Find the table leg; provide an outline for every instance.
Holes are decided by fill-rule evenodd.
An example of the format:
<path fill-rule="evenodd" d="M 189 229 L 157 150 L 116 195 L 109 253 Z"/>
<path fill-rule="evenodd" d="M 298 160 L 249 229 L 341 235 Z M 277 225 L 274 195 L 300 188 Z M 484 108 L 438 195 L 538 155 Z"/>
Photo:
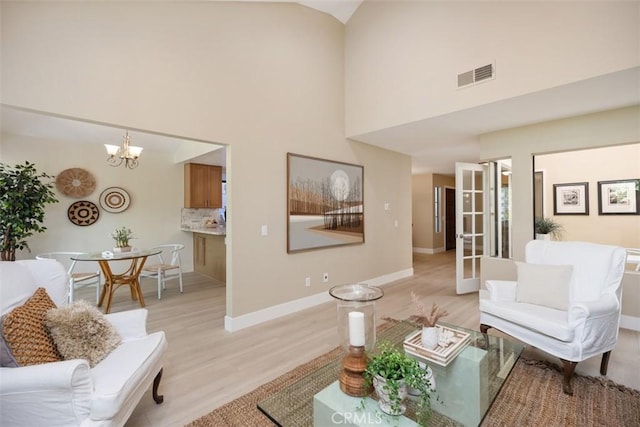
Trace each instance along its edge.
<path fill-rule="evenodd" d="M 106 299 L 105 313 L 109 313 L 113 295 L 116 289 L 122 285 L 126 285 L 130 287 L 131 296 L 132 300 L 138 299 L 141 307 L 145 307 L 144 299 L 140 284 L 139 277 L 148 256 L 132 259 L 131 264 L 127 270 L 121 274 L 114 275 L 110 267 L 109 260 L 100 260 L 98 262 L 105 277 L 105 283 L 97 306 L 102 306 L 106 295 Z"/>
<path fill-rule="evenodd" d="M 105 295 L 110 295 L 113 287 L 113 275 L 108 262 L 109 261 L 103 260 L 97 262 L 100 267 L 105 278 L 105 282 L 102 288 L 100 297 L 98 303 L 98 307 L 101 307 L 104 301 Z M 108 301 L 110 301 L 110 297 L 108 297 Z"/>
<path fill-rule="evenodd" d="M 139 262 L 135 265 L 135 269 L 132 273 L 133 278 L 132 289 L 135 287 L 141 307 L 145 307 L 144 297 L 141 288 L 139 278 L 140 278 L 140 274 L 146 261 L 147 257 L 146 256 L 135 260 Z"/>

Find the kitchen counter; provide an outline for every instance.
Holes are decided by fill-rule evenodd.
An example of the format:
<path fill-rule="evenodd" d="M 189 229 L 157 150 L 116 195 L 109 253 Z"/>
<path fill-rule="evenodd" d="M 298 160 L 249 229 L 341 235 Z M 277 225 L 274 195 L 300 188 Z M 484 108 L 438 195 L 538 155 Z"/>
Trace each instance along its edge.
<path fill-rule="evenodd" d="M 200 228 L 184 230 L 193 232 L 194 258 L 194 271 L 209 276 L 218 281 L 222 282 L 226 282 L 226 249 L 224 227 L 216 228 L 203 228 L 201 233 Z"/>
<path fill-rule="evenodd" d="M 197 227 L 191 228 L 181 227 L 180 230 L 183 231 L 219 236 L 226 236 L 226 227 L 217 227 L 213 228 L 203 227 Z"/>

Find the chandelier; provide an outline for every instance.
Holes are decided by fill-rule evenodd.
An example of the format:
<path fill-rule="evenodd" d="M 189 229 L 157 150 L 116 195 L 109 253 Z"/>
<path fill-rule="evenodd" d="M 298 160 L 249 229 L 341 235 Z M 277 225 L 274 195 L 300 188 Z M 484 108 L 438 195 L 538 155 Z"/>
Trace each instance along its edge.
<path fill-rule="evenodd" d="M 142 147 L 130 146 L 130 138 L 127 130 L 125 135 L 123 138 L 124 142 L 122 148 L 116 145 L 104 144 L 108 154 L 107 163 L 114 167 L 120 166 L 124 162 L 125 167 L 132 169 L 136 168 L 139 164 L 138 159 L 143 149 Z"/>

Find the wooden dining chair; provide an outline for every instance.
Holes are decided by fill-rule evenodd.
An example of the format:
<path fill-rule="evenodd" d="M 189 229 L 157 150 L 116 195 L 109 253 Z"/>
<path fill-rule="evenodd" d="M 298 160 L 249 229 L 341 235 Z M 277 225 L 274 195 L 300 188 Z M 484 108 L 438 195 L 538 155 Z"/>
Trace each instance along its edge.
<path fill-rule="evenodd" d="M 53 259 L 58 261 L 67 269 L 67 273 L 69 277 L 69 303 L 74 302 L 74 294 L 75 290 L 86 286 L 96 286 L 96 304 L 98 304 L 101 290 L 101 273 L 99 269 L 94 272 L 78 272 L 74 271 L 77 262 L 70 257 L 82 254 L 82 252 L 65 252 L 49 252 L 36 255 L 36 259 L 41 260 Z"/>
<path fill-rule="evenodd" d="M 145 264 L 139 277 L 143 277 L 156 278 L 158 287 L 157 291 L 158 299 L 161 299 L 162 292 L 166 287 L 166 281 L 178 278 L 179 282 L 180 293 L 183 293 L 183 284 L 180 253 L 184 248 L 184 244 L 166 244 L 154 247 L 153 249 L 157 249 L 163 251 L 154 256 L 153 260 L 149 258 L 149 264 Z M 169 263 L 165 262 L 165 259 L 170 260 Z"/>

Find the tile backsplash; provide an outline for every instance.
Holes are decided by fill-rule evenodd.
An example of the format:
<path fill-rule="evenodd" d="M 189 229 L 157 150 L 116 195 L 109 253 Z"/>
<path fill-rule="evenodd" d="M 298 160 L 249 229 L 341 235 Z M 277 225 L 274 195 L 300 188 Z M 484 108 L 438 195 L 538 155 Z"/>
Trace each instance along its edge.
<path fill-rule="evenodd" d="M 201 228 L 206 220 L 214 220 L 218 223 L 223 225 L 225 224 L 224 209 L 193 208 L 183 208 L 181 211 L 181 228 L 191 229 L 192 228 Z"/>

